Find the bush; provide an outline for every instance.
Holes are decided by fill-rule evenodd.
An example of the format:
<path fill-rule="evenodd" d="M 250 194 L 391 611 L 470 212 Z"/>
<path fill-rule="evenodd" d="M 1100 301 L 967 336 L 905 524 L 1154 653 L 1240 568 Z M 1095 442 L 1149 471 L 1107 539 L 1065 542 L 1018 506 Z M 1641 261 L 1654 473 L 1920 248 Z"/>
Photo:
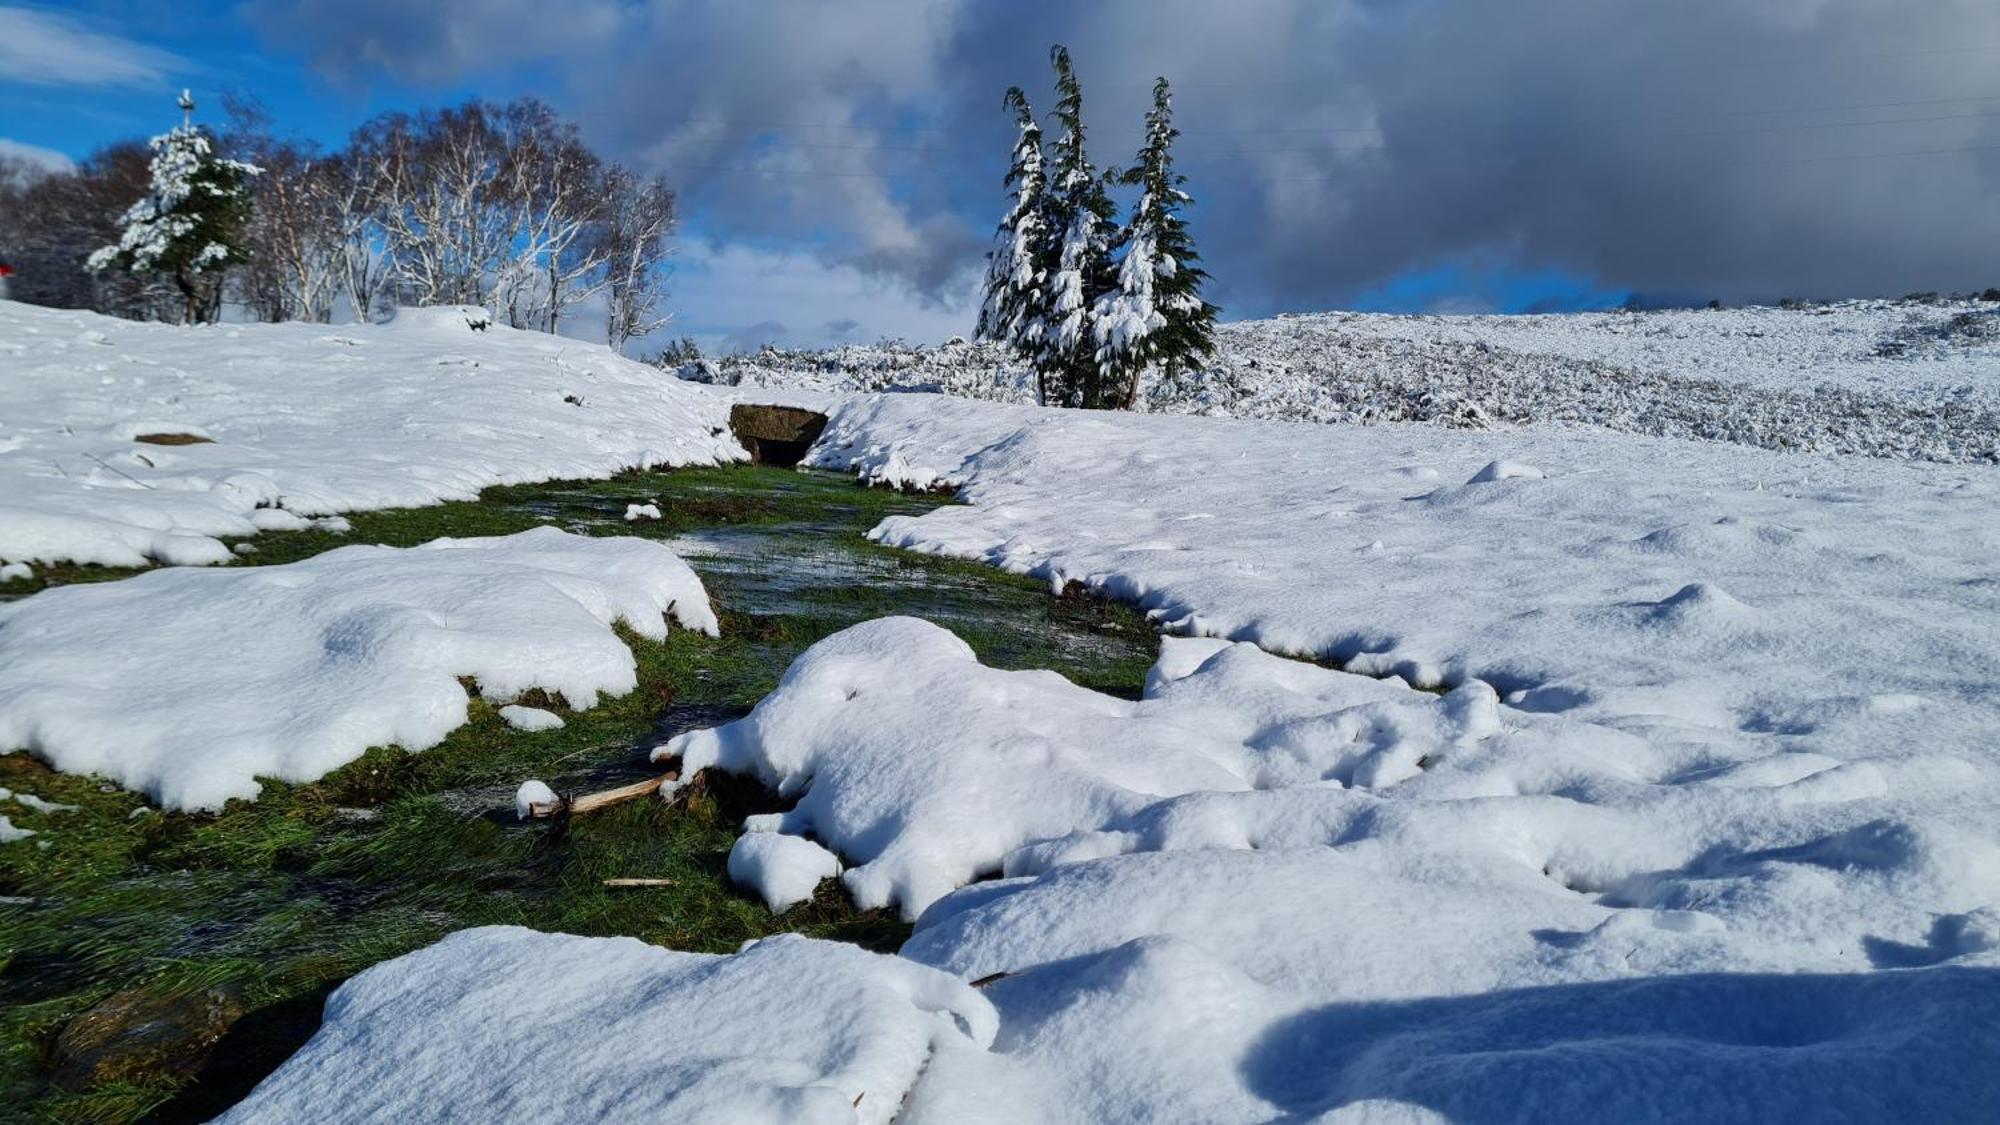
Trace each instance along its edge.
<path fill-rule="evenodd" d="M 655 362 L 657 366 L 665 368 L 675 368 L 700 361 L 703 357 L 696 341 L 692 337 L 684 336 L 666 345 Z"/>

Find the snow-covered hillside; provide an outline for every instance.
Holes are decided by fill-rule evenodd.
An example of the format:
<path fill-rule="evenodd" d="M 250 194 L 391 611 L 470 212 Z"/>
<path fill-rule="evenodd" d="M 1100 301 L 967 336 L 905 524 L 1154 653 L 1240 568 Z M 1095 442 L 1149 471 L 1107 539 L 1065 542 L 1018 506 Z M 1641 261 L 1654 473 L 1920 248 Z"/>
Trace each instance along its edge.
<path fill-rule="evenodd" d="M 489 485 L 569 477 L 601 477 L 634 466 L 724 463 L 746 456 L 726 429 L 727 403 L 595 345 L 495 326 L 476 332 L 462 309 L 410 310 L 387 326 L 334 328 L 302 324 L 178 328 L 0 301 L 0 562 L 215 563 L 230 557 L 218 538 L 300 526 L 333 513 L 470 498 Z"/>
<path fill-rule="evenodd" d="M 1572 424 L 1776 448 L 1948 462 L 2000 461 L 2000 305 L 1981 302 L 1855 302 L 1799 309 L 1760 308 L 1530 316 L 1399 316 L 1337 312 L 1222 325 L 1217 362 L 1197 386 L 1149 388 L 1148 407 L 1154 411 L 1312 422 L 1425 421 L 1466 429 L 1508 424 Z M 685 375 L 744 385 L 842 391 L 931 391 L 999 401 L 1030 402 L 1033 383 L 1017 362 L 992 345 L 954 343 L 935 348 L 844 347 L 821 352 L 763 351 L 682 369 Z"/>

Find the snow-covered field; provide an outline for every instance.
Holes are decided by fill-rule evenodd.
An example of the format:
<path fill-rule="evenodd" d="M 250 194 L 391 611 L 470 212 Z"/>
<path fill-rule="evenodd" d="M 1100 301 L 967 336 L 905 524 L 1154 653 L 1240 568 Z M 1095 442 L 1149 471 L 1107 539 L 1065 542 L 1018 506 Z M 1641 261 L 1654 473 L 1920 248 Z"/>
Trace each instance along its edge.
<path fill-rule="evenodd" d="M 294 324 L 183 329 L 0 301 L 0 563 L 79 562 L 126 566 L 222 562 L 231 556 L 219 538 L 296 527 L 335 513 L 470 498 L 489 485 L 571 477 L 603 477 L 629 467 L 729 462 L 745 455 L 726 430 L 726 403 L 595 346 L 529 332 L 468 330 L 465 312 L 449 308 L 409 311 L 388 326 L 368 328 Z M 161 436 L 200 443 L 165 445 L 133 440 Z"/>
<path fill-rule="evenodd" d="M 796 805 L 751 820 L 729 871 L 775 909 L 836 873 L 859 904 L 903 911 L 916 933 L 896 956 L 797 938 L 770 939 L 727 958 L 655 950 L 626 939 L 465 932 L 356 977 L 330 1000 L 321 1033 L 235 1112 L 233 1120 L 403 1120 L 540 1112 L 597 1119 L 895 1121 L 2000 1120 L 2000 468 L 1780 451 L 1619 433 L 1616 426 L 1312 425 L 1170 415 L 1089 415 L 918 393 L 854 397 L 831 381 L 833 417 L 811 460 L 879 483 L 959 486 L 967 503 L 881 524 L 880 540 L 1073 583 L 1146 607 L 1173 634 L 1138 702 L 1099 695 L 1049 673 L 987 668 L 938 625 L 902 617 L 869 622 L 820 642 L 749 717 L 658 751 L 760 778 Z M 222 333 L 0 308 L 0 353 L 33 355 L 41 381 L 8 413 L 0 503 L 76 541 L 163 557 L 151 535 L 233 535 L 227 471 L 254 473 L 294 516 L 475 491 L 480 483 L 741 455 L 715 431 L 733 392 L 642 377 L 600 349 L 431 320 L 328 344 L 323 328 Z M 678 560 L 555 532 L 414 551 L 353 548 L 270 570 L 173 571 L 0 609 L 0 742 L 33 746 L 63 766 L 146 785 L 179 758 L 152 725 L 205 723 L 204 707 L 255 734 L 275 727 L 236 682 L 250 665 L 325 671 L 325 712 L 293 717 L 313 730 L 348 723 L 349 692 L 367 695 L 356 737 L 424 739 L 447 719 L 458 673 L 517 685 L 617 690 L 607 622 L 693 612 Z M 175 630 L 231 615 L 267 640 L 118 708 L 63 705 L 173 659 Z M 156 450 L 223 458 L 80 480 L 36 467 L 151 454 L 123 426 L 201 426 L 216 444 Z M 366 402 L 328 405 L 344 353 L 432 421 L 401 436 Z M 1745 368 L 1803 361 L 1835 383 L 1865 377 L 1805 345 L 1743 343 Z M 470 374 L 435 357 L 477 358 L 520 414 L 452 396 Z M 102 400 L 78 368 L 93 332 L 117 339 Z M 209 397 L 128 383 L 169 355 Z M 1861 387 L 1871 399 L 1911 403 L 1935 392 L 1916 382 Z M 1977 383 L 1985 344 L 1934 362 Z M 243 369 L 233 376 L 198 374 L 199 340 Z M 273 356 L 315 357 L 288 407 L 284 365 Z M 1253 329 L 1305 341 L 1319 318 L 1267 322 Z M 247 751 L 220 796 L 272 769 Z M 520 557 L 509 578 L 444 563 Z M 108 622 L 143 623 L 129 644 L 103 641 Z M 1754 371 L 1728 381 L 1744 395 L 1775 393 Z M 1638 351 L 1557 358 L 1641 365 Z M 62 761 L 52 739 L 76 739 L 92 756 Z"/>
<path fill-rule="evenodd" d="M 1981 302 L 1924 303 L 1867 301 L 1799 309 L 1760 308 L 1536 316 L 1412 316 L 1348 313 L 1293 316 L 1221 325 L 1217 361 L 1199 384 L 1148 388 L 1148 405 L 1153 411 L 1328 423 L 1420 421 L 1460 428 L 1561 424 L 1797 450 L 1951 462 L 2000 461 L 2000 306 Z M 1016 362 L 992 345 L 952 344 L 936 348 L 844 347 L 821 352 L 768 351 L 723 359 L 683 373 L 734 384 L 836 391 L 925 390 L 998 401 L 1031 402 L 1032 382 Z"/>

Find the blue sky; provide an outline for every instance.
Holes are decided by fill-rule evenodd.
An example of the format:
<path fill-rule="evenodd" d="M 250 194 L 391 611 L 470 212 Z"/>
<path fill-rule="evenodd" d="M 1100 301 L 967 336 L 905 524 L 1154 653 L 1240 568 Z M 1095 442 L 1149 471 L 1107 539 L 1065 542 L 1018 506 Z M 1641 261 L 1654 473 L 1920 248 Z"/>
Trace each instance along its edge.
<path fill-rule="evenodd" d="M 1094 153 L 1101 163 L 1129 155 L 1154 74 L 1173 79 L 1194 223 L 1225 317 L 1349 307 L 1388 311 L 1516 311 L 1615 307 L 1630 299 L 1749 300 L 1982 287 L 2000 279 L 2000 13 L 1987 0 L 1936 0 L 1917 9 L 1865 0 L 1666 6 L 1642 0 L 1239 0 L 1102 0 L 1085 6 L 1052 0 L 566 0 L 317 0 L 148 3 L 0 4 L 0 143 L 80 156 L 108 140 L 152 134 L 173 121 L 172 94 L 186 84 L 213 110 L 223 87 L 253 91 L 288 129 L 331 144 L 375 112 L 475 97 L 540 96 L 576 118 L 601 153 L 668 176 L 682 195 L 675 329 L 711 342 L 813 344 L 890 335 L 925 341 L 968 330 L 982 249 L 1004 204 L 997 186 L 1011 138 L 998 93 L 1017 82 L 1045 109 L 1049 43 L 1069 44 L 1083 76 Z"/>

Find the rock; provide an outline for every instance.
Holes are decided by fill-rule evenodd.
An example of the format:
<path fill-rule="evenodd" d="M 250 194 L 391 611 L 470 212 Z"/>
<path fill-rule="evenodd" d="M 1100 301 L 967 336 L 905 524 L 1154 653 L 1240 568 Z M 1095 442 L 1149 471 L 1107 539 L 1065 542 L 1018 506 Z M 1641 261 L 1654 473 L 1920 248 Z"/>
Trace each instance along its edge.
<path fill-rule="evenodd" d="M 199 1071 L 211 1051 L 246 1010 L 236 989 L 225 986 L 165 995 L 142 987 L 117 992 L 68 1022 L 58 1037 L 53 1051 L 53 1084 L 72 1091 L 107 1082 L 191 1077 Z"/>
<path fill-rule="evenodd" d="M 827 424 L 827 415 L 818 412 L 794 407 L 740 403 L 732 406 L 729 422 L 733 435 L 751 452 L 755 462 L 789 467 L 796 465 Z"/>

